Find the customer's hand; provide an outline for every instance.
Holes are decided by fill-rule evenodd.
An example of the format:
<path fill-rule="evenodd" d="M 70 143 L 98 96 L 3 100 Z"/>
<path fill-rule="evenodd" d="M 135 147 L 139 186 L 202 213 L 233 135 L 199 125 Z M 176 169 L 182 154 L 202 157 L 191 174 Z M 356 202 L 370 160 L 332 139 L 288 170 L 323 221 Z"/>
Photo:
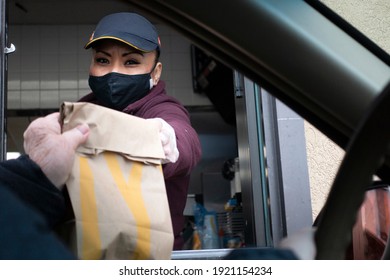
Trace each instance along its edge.
<path fill-rule="evenodd" d="M 153 121 L 154 121 L 158 123 L 160 128 L 160 137 L 163 148 L 165 155 L 165 159 L 161 162 L 164 164 L 169 162 L 173 163 L 177 161 L 179 157 L 179 152 L 177 148 L 176 139 L 176 135 L 174 130 L 171 125 L 170 126 L 167 122 L 160 118 L 154 118 L 152 119 L 147 119 Z"/>
<path fill-rule="evenodd" d="M 61 127 L 59 121 L 59 113 L 54 113 L 45 117 L 39 118 L 31 123 L 24 133 L 24 149 L 31 159 L 39 165 L 43 172 L 54 185 L 59 188 L 64 185 L 70 173 L 74 161 L 75 151 L 79 145 L 85 142 L 89 134 L 89 127 L 85 124 L 79 126 L 62 134 L 61 133 Z"/>

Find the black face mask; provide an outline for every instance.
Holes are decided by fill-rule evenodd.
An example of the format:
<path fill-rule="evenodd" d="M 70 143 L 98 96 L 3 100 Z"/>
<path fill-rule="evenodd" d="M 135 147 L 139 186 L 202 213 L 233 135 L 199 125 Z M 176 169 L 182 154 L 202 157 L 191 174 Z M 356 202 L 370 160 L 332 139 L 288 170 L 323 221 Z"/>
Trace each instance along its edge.
<path fill-rule="evenodd" d="M 89 76 L 89 85 L 101 105 L 117 110 L 121 111 L 131 104 L 139 100 L 148 94 L 153 85 L 151 79 L 150 73 L 134 75 L 129 75 L 114 72 L 101 76 Z"/>

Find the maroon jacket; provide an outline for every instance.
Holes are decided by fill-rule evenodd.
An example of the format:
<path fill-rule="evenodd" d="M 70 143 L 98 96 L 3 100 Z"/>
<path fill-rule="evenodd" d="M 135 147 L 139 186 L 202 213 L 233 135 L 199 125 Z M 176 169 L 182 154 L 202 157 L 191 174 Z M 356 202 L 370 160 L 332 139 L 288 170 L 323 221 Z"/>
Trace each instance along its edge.
<path fill-rule="evenodd" d="M 143 98 L 126 107 L 123 111 L 128 114 L 146 119 L 153 118 L 161 118 L 171 125 L 175 131 L 178 151 L 179 149 L 179 157 L 176 163 L 163 164 L 163 171 L 172 220 L 173 227 L 175 238 L 174 249 L 182 249 L 183 241 L 181 234 L 184 224 L 184 218 L 183 213 L 186 202 L 190 177 L 190 173 L 199 161 L 201 157 L 201 145 L 197 134 L 191 125 L 188 112 L 180 102 L 174 98 L 166 94 L 164 81 L 160 81 L 156 86 L 152 88 L 149 94 Z M 91 93 L 80 99 L 81 102 L 89 102 L 99 104 L 93 93 Z"/>

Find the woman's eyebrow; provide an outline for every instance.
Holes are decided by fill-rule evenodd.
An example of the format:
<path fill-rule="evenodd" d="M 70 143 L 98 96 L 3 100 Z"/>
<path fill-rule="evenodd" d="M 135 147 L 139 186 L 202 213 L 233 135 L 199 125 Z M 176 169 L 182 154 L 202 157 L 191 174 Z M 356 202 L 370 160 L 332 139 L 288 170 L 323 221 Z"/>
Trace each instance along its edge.
<path fill-rule="evenodd" d="M 132 50 L 127 52 L 122 53 L 122 57 L 123 57 L 133 54 L 138 54 L 142 56 L 144 56 L 144 53 L 140 51 L 136 50 Z M 109 57 L 113 57 L 112 56 L 109 52 L 99 49 L 95 49 L 96 53 L 101 53 Z"/>
<path fill-rule="evenodd" d="M 134 54 L 138 54 L 142 56 L 144 56 L 144 53 L 140 51 L 135 50 L 131 50 L 131 51 L 126 52 L 122 54 L 122 57 L 124 57 L 128 55 Z"/>
<path fill-rule="evenodd" d="M 103 50 L 96 49 L 96 53 L 102 53 L 107 56 L 111 57 L 111 54 L 110 53 Z"/>

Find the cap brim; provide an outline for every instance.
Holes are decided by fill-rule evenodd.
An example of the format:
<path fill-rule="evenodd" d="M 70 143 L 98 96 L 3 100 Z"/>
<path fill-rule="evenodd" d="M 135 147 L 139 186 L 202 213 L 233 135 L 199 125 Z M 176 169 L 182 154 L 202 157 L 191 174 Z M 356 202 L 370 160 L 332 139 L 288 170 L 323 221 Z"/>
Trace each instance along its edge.
<path fill-rule="evenodd" d="M 140 51 L 145 52 L 150 52 L 155 50 L 158 49 L 158 45 L 149 41 L 143 40 L 142 39 L 142 43 L 139 39 L 134 39 L 130 41 L 130 40 L 125 40 L 119 37 L 113 36 L 100 36 L 98 37 L 93 39 L 88 42 L 84 47 L 85 49 L 89 49 L 97 41 L 109 39 L 118 41 L 126 44 Z"/>

